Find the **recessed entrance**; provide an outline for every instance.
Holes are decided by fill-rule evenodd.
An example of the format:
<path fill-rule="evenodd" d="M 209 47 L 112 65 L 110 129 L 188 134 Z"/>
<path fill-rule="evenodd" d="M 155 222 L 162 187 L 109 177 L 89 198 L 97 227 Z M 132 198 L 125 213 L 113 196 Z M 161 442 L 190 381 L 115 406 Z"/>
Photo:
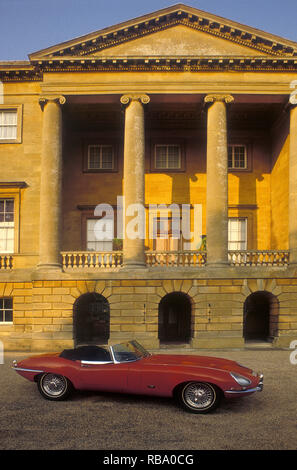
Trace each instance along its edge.
<path fill-rule="evenodd" d="M 175 342 L 178 343 L 185 343 L 189 342 L 191 335 L 191 302 L 189 297 L 185 294 L 181 292 L 174 292 L 168 294 L 163 297 L 159 304 L 159 338 L 160 342 L 167 343 Z"/>
<path fill-rule="evenodd" d="M 259 291 L 253 293 L 247 297 L 244 306 L 243 336 L 246 341 L 272 341 L 278 334 L 278 326 L 279 304 L 276 296 L 266 291 Z"/>
<path fill-rule="evenodd" d="M 110 308 L 107 299 L 98 293 L 87 293 L 79 297 L 76 301 L 73 308 L 74 316 L 74 338 L 75 346 L 83 344 L 106 344 L 109 338 L 110 328 Z"/>

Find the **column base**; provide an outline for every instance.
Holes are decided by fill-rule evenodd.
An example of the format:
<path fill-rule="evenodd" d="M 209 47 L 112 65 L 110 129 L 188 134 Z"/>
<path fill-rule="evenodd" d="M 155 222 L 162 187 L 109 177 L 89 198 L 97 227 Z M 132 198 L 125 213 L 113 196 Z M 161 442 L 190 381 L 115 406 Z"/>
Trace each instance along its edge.
<path fill-rule="evenodd" d="M 36 268 L 38 272 L 39 271 L 57 271 L 61 272 L 62 270 L 62 265 L 58 263 L 39 263 Z"/>
<path fill-rule="evenodd" d="M 125 256 L 124 254 L 123 264 L 121 268 L 121 270 L 127 270 L 131 271 L 131 269 L 147 269 L 147 265 L 145 261 L 145 257 L 140 256 L 136 258 L 137 257 L 134 258 L 129 256 Z"/>
<path fill-rule="evenodd" d="M 132 263 L 124 263 L 121 268 L 121 271 L 129 271 L 137 269 L 147 269 L 147 265 L 144 263 L 130 262 Z"/>
<path fill-rule="evenodd" d="M 206 262 L 206 266 L 210 268 L 225 268 L 230 266 L 229 262 L 227 261 L 221 261 L 217 262 Z"/>

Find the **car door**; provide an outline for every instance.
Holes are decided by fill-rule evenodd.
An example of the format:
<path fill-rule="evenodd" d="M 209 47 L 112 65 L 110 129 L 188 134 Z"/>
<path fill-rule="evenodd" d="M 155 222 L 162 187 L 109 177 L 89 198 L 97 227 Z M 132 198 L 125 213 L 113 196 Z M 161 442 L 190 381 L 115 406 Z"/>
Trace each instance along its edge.
<path fill-rule="evenodd" d="M 126 391 L 127 387 L 127 378 L 128 368 L 126 364 L 116 364 L 112 362 L 102 363 L 90 361 L 81 361 L 80 368 L 81 389 L 92 390 L 116 392 L 122 393 Z"/>
<path fill-rule="evenodd" d="M 167 383 L 165 371 L 161 372 L 159 369 L 152 365 L 151 368 L 146 359 L 143 359 L 130 364 L 129 369 L 127 375 L 127 389 L 128 393 L 162 396 L 167 396 L 171 394 L 171 390 L 169 384 Z"/>

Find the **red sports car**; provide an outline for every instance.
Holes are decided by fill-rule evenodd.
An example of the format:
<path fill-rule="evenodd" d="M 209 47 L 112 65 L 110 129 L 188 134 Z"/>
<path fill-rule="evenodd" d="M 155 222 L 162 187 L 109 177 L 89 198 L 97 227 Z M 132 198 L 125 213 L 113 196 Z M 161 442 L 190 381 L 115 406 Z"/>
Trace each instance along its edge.
<path fill-rule="evenodd" d="M 38 388 L 43 397 L 50 400 L 63 400 L 74 390 L 92 390 L 177 398 L 185 410 L 195 413 L 205 413 L 215 409 L 218 405 L 222 396 L 229 398 L 249 395 L 263 389 L 263 375 L 256 373 L 234 361 L 221 358 L 190 355 L 152 355 L 141 346 L 138 342 L 134 340 L 108 347 L 91 346 L 81 346 L 74 349 L 67 349 L 60 353 L 44 354 L 30 357 L 19 362 L 13 361 L 13 368 L 21 375 L 31 381 L 37 382 Z"/>

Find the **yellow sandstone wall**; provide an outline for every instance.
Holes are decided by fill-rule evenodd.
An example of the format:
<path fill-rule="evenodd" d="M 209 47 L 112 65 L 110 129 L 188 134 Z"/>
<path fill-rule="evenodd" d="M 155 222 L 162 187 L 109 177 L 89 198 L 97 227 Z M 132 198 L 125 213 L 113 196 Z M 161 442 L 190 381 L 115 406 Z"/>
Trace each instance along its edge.
<path fill-rule="evenodd" d="M 271 180 L 271 215 L 272 219 L 271 224 L 271 249 L 288 249 L 288 225 L 289 183 L 289 144 L 290 139 L 288 133 L 288 119 L 283 124 L 277 131 L 277 136 L 274 136 L 272 143 L 272 157 Z"/>
<path fill-rule="evenodd" d="M 40 92 L 40 88 L 39 84 L 33 83 L 13 83 L 9 84 L 4 84 L 4 105 L 22 105 L 23 116 L 22 123 L 22 143 L 0 144 L 0 158 L 1 164 L 0 177 L 0 181 L 7 182 L 18 182 L 23 181 L 27 184 L 26 188 L 20 190 L 20 219 L 19 224 L 20 230 L 19 249 L 19 253 L 30 255 L 34 255 L 38 254 L 39 248 L 39 210 L 40 166 L 42 127 L 42 115 L 38 101 Z M 28 256 L 28 267 L 33 266 L 36 260 Z M 7 193 L 7 189 L 2 189 L 3 198 Z M 27 263 L 20 263 L 23 267 Z"/>
<path fill-rule="evenodd" d="M 105 296 L 110 305 L 110 342 L 118 342 L 127 339 L 136 338 L 148 348 L 158 348 L 158 308 L 160 300 L 168 293 L 180 291 L 188 295 L 192 305 L 192 339 L 190 345 L 197 348 L 243 347 L 242 329 L 243 325 L 243 308 L 246 298 L 253 292 L 265 290 L 274 294 L 280 303 L 279 326 L 279 337 L 275 339 L 275 346 L 288 347 L 297 331 L 297 317 L 295 309 L 297 298 L 297 279 L 282 279 L 182 279 L 106 280 L 94 281 L 74 280 L 62 281 L 0 282 L 0 296 L 13 297 L 14 324 L 0 324 L 0 340 L 3 341 L 5 350 L 15 350 L 50 351 L 73 347 L 73 304 L 80 295 L 90 292 L 97 292 Z"/>

